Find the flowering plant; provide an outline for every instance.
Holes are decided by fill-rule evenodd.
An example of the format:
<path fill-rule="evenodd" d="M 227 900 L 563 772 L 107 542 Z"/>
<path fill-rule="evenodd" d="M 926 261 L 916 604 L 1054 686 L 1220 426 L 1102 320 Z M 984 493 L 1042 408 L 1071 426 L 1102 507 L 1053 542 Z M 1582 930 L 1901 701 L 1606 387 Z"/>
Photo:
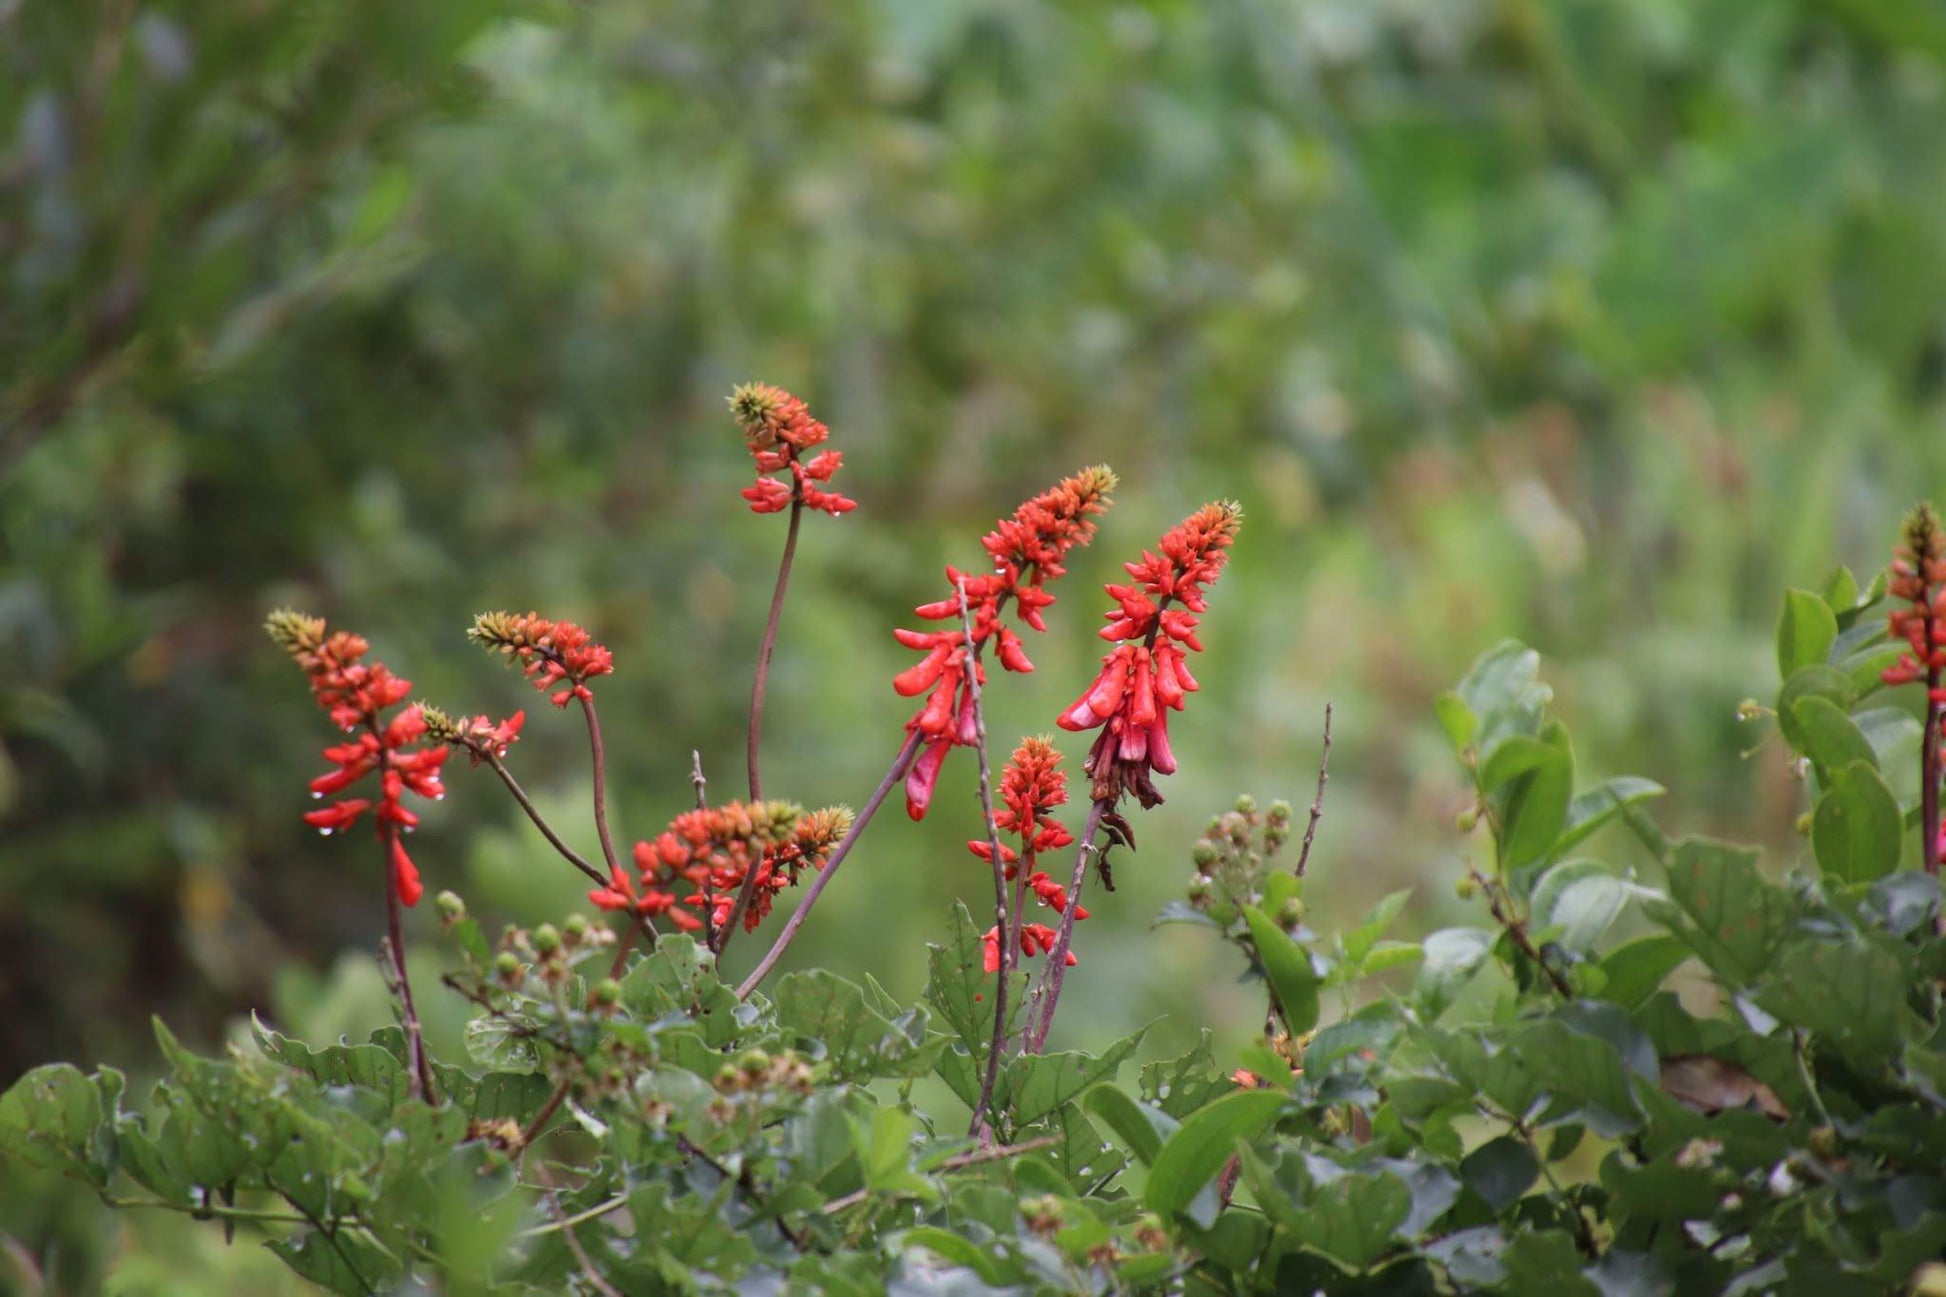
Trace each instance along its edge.
<path fill-rule="evenodd" d="M 1456 889 L 1481 920 L 1398 941 L 1405 892 L 1327 937 L 1304 896 L 1329 776 L 1331 708 L 1304 832 L 1290 803 L 1237 799 L 1188 849 L 1185 895 L 1160 914 L 1233 946 L 1264 1028 L 1120 1075 L 1142 1033 L 1095 1053 L 1046 1051 L 1073 945 L 1085 881 L 1135 840 L 1123 803 L 1160 801 L 1153 779 L 1176 769 L 1167 720 L 1197 685 L 1186 664 L 1241 516 L 1230 503 L 1197 509 L 1109 586 L 1108 657 L 1059 727 L 1100 731 L 1085 760 L 1089 802 L 1078 836 L 1060 818 L 1070 790 L 1055 739 L 1022 738 L 995 780 L 989 765 L 983 649 L 1013 672 L 1030 668 L 1005 606 L 1039 632 L 1067 552 L 1091 538 L 1114 478 L 1091 468 L 1030 501 L 985 539 L 992 572 L 948 571 L 951 597 L 919 610 L 938 629 L 898 635 L 923 656 L 893 687 L 923 701 L 884 777 L 856 814 L 758 795 L 759 688 L 749 713 L 751 796 L 712 804 L 698 758 L 693 805 L 623 856 L 610 829 L 596 682 L 618 665 L 583 627 L 534 614 L 484 613 L 470 632 L 587 726 L 599 864 L 579 855 L 543 816 L 507 763 L 525 723 L 420 704 L 360 637 L 291 611 L 268 622 L 338 729 L 305 820 L 326 834 L 373 824 L 389 923 L 381 949 L 400 1020 L 363 1043 L 308 1046 L 262 1024 L 222 1058 L 197 1057 L 157 1024 L 166 1073 L 147 1109 L 130 1109 L 122 1072 L 43 1066 L 0 1095 L 0 1158 L 68 1171 L 117 1207 L 181 1213 L 254 1235 L 319 1289 L 358 1297 L 430 1287 L 484 1293 L 1008 1291 L 1105 1293 L 1436 1292 L 1505 1294 L 1940 1291 L 1946 1242 L 1946 1010 L 1939 859 L 1941 625 L 1946 546 L 1930 510 L 1913 514 L 1887 578 L 1862 592 L 1848 572 L 1785 598 L 1775 705 L 1745 704 L 1746 717 L 1772 719 L 1805 781 L 1807 855 L 1788 884 L 1760 872 L 1754 853 L 1698 837 L 1671 841 L 1643 810 L 1661 787 L 1629 776 L 1577 788 L 1575 752 L 1530 649 L 1495 647 L 1435 709 L 1464 779 Z M 939 760 L 968 747 L 979 762 L 978 832 L 966 845 L 992 876 L 993 923 L 956 904 L 916 1004 L 814 967 L 769 977 L 885 799 L 902 786 L 915 815 L 933 808 Z M 441 985 L 471 1008 L 464 1059 L 435 1057 L 418 1030 L 399 919 L 426 886 L 402 841 L 456 750 L 500 782 L 562 861 L 588 879 L 595 912 L 488 933 L 450 889 L 433 906 L 450 957 Z M 758 513 L 788 502 L 794 519 L 757 674 L 768 661 L 801 506 L 835 512 L 825 429 L 787 392 L 740 388 L 732 406 L 766 477 L 747 494 Z M 741 983 L 722 973 L 735 934 L 760 931 L 793 887 L 798 903 Z M 1645 864 L 1641 877 L 1589 854 L 1625 829 Z M 1067 880 L 1042 865 L 1074 852 Z"/>

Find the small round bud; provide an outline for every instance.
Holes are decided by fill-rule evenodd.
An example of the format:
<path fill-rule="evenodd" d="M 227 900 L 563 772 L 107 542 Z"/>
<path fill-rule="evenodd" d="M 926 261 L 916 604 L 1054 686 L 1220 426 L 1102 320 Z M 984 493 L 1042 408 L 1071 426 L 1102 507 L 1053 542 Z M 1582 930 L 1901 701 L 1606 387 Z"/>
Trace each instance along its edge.
<path fill-rule="evenodd" d="M 1840 1152 L 1837 1134 L 1831 1126 L 1818 1126 L 1811 1131 L 1808 1142 L 1811 1153 L 1825 1161 L 1833 1161 Z"/>
<path fill-rule="evenodd" d="M 1466 875 L 1458 879 L 1455 885 L 1455 892 L 1458 898 L 1463 901 L 1470 901 L 1477 895 L 1477 885 L 1472 875 Z"/>
<path fill-rule="evenodd" d="M 737 1061 L 737 1067 L 745 1076 L 753 1078 L 759 1077 L 768 1072 L 772 1064 L 772 1059 L 765 1051 L 753 1049 L 744 1053 Z"/>
<path fill-rule="evenodd" d="M 1277 826 L 1288 825 L 1294 812 L 1291 805 L 1287 800 L 1279 799 L 1271 804 L 1266 813 L 1268 823 Z"/>
<path fill-rule="evenodd" d="M 559 951 L 562 943 L 559 931 L 551 924 L 543 923 L 532 931 L 531 938 L 533 947 L 537 953 L 543 956 L 551 955 Z"/>
<path fill-rule="evenodd" d="M 1300 898 L 1294 896 L 1286 899 L 1280 907 L 1277 917 L 1278 925 L 1288 932 L 1299 926 L 1307 914 L 1307 908 Z"/>
<path fill-rule="evenodd" d="M 587 918 L 578 912 L 567 916 L 562 927 L 564 939 L 573 944 L 577 944 L 586 937 L 589 927 Z"/>
<path fill-rule="evenodd" d="M 467 913 L 465 902 L 458 894 L 450 890 L 442 890 L 435 898 L 436 911 L 442 920 L 448 923 L 456 923 L 464 919 Z"/>
<path fill-rule="evenodd" d="M 720 1067 L 714 1078 L 713 1084 L 715 1089 L 724 1094 L 740 1088 L 742 1081 L 741 1075 L 735 1067 L 727 1063 Z"/>
<path fill-rule="evenodd" d="M 1213 890 L 1210 880 L 1200 875 L 1192 877 L 1188 885 L 1187 892 L 1188 898 L 1192 904 L 1200 906 L 1206 904 L 1211 897 Z"/>
<path fill-rule="evenodd" d="M 621 992 L 621 985 L 615 978 L 605 978 L 594 985 L 590 990 L 590 1001 L 598 1007 L 611 1007 L 619 1003 Z"/>
<path fill-rule="evenodd" d="M 1235 811 L 1246 816 L 1256 813 L 1257 804 L 1254 798 L 1246 793 L 1238 797 L 1235 803 Z"/>
<path fill-rule="evenodd" d="M 516 980 L 521 974 L 523 966 L 517 954 L 511 950 L 500 952 L 495 959 L 493 969 L 496 976 L 506 981 Z"/>
<path fill-rule="evenodd" d="M 1459 812 L 1455 819 L 1455 827 L 1462 833 L 1471 833 L 1477 825 L 1479 817 L 1478 807 L 1469 807 Z"/>
<path fill-rule="evenodd" d="M 1214 843 L 1200 839 L 1192 848 L 1192 861 L 1200 872 L 1207 873 L 1217 865 L 1220 859 L 1220 851 Z"/>

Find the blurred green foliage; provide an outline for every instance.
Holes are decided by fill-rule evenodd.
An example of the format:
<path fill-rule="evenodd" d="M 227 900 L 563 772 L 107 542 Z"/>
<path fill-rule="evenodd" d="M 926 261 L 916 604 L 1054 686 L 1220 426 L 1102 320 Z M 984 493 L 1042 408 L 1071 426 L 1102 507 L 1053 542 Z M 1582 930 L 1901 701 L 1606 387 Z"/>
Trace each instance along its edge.
<path fill-rule="evenodd" d="M 148 1066 L 147 1012 L 208 1043 L 243 1008 L 366 1030 L 386 1014 L 369 951 L 380 910 L 376 857 L 299 824 L 326 727 L 257 625 L 268 606 L 294 602 L 369 633 L 383 658 L 448 707 L 503 712 L 534 697 L 460 637 L 479 609 L 536 607 L 587 622 L 621 664 L 604 694 L 623 833 L 647 837 L 688 801 L 688 751 L 735 789 L 743 702 L 782 525 L 741 511 L 747 460 L 720 400 L 745 377 L 790 385 L 832 426 L 858 513 L 808 522 L 770 698 L 767 781 L 802 801 L 861 800 L 894 750 L 904 710 L 885 682 L 907 659 L 887 633 L 1018 499 L 1085 462 L 1110 461 L 1125 479 L 1120 505 L 1063 586 L 1032 677 L 992 691 L 996 739 L 1044 729 L 1088 675 L 1100 579 L 1204 497 L 1240 497 L 1250 520 L 1209 616 L 1203 691 L 1175 733 L 1183 768 L 1081 940 L 1072 1014 L 1108 1040 L 1162 1012 L 1158 1049 L 1251 1017 L 1201 945 L 1141 929 L 1182 880 L 1193 833 L 1238 790 L 1307 799 L 1324 699 L 1338 704 L 1334 781 L 1312 869 L 1350 915 L 1392 888 L 1426 881 L 1413 923 L 1435 922 L 1459 848 L 1448 827 L 1463 798 L 1428 719 L 1436 691 L 1503 633 L 1541 647 L 1586 750 L 1681 789 L 1669 821 L 1806 854 L 1789 767 L 1774 745 L 1741 765 L 1737 701 L 1769 687 L 1774 590 L 1880 564 L 1900 508 L 1942 481 L 1946 374 L 1946 24 L 1927 5 L 1739 0 L 1241 0 L 1113 6 L 992 0 L 741 5 L 460 0 L 247 6 L 227 0 L 0 0 L 0 946 L 0 1081 L 55 1056 Z M 969 857 L 971 762 L 954 762 L 927 825 L 882 824 L 793 955 L 917 989 L 924 926 L 982 877 Z M 478 907 L 529 915 L 578 893 L 491 787 L 459 773 L 416 848 L 433 886 L 461 881 Z M 585 756 L 573 724 L 536 714 L 515 766 L 567 823 L 587 801 Z"/>

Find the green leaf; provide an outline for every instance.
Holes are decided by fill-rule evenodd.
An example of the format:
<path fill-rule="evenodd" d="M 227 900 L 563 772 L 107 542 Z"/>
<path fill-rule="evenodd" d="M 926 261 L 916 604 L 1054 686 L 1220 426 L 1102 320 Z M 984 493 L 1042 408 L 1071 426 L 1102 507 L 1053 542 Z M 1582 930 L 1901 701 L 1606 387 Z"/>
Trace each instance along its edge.
<path fill-rule="evenodd" d="M 388 1258 L 372 1244 L 340 1229 L 328 1235 L 318 1230 L 307 1230 L 291 1239 L 271 1239 L 264 1245 L 282 1259 L 294 1272 L 331 1292 L 348 1297 L 367 1297 L 388 1287 L 395 1270 Z"/>
<path fill-rule="evenodd" d="M 1537 934 L 1553 934 L 1551 938 L 1570 951 L 1584 954 L 1590 952 L 1632 897 L 1657 898 L 1661 894 L 1614 876 L 1600 862 L 1582 859 L 1562 862 L 1548 868 L 1535 885 L 1531 901 L 1531 923 Z"/>
<path fill-rule="evenodd" d="M 1008 1283 L 1011 1277 L 1003 1267 L 1000 1259 L 988 1248 L 981 1246 L 962 1236 L 940 1228 L 921 1225 L 898 1236 L 900 1249 L 922 1248 L 957 1266 L 962 1266 L 974 1271 L 985 1284 L 997 1287 Z"/>
<path fill-rule="evenodd" d="M 104 1109 L 103 1092 L 96 1080 L 67 1063 L 44 1065 L 28 1071 L 0 1097 L 0 1150 L 30 1166 L 59 1169 L 80 1174 L 99 1189 L 106 1187 L 117 1165 L 117 1147 L 110 1110 Z M 120 1094 L 120 1073 L 116 1074 L 113 1089 Z"/>
<path fill-rule="evenodd" d="M 1744 986 L 1763 974 L 1787 931 L 1795 905 L 1789 893 L 1766 880 L 1757 869 L 1757 852 L 1694 837 L 1678 844 L 1668 870 L 1668 888 L 1673 906 L 1650 905 L 1650 911 L 1686 941 L 1703 961 L 1733 988 Z"/>
<path fill-rule="evenodd" d="M 1497 1215 L 1523 1196 L 1539 1176 L 1540 1162 L 1530 1145 L 1524 1140 L 1512 1135 L 1503 1135 L 1482 1145 L 1464 1158 L 1459 1169 L 1463 1182 L 1483 1199 Z"/>
<path fill-rule="evenodd" d="M 1489 758 L 1504 739 L 1513 734 L 1532 736 L 1538 732 L 1543 709 L 1552 696 L 1550 688 L 1537 682 L 1540 655 L 1523 645 L 1509 639 L 1482 655 L 1456 689 L 1456 696 L 1478 720 L 1471 737 L 1483 761 Z"/>
<path fill-rule="evenodd" d="M 1813 815 L 1812 837 L 1815 856 L 1824 875 L 1853 883 L 1868 882 L 1896 870 L 1902 847 L 1903 818 L 1896 800 L 1872 763 L 1861 760 L 1829 772 L 1827 787 L 1819 799 Z"/>
<path fill-rule="evenodd" d="M 303 1073 L 323 1085 L 354 1086 L 384 1096 L 389 1106 L 396 1106 L 408 1091 L 409 1081 L 401 1064 L 390 1052 L 378 1045 L 338 1045 L 315 1051 L 301 1042 L 291 1040 L 265 1026 L 252 1014 L 252 1027 L 257 1040 L 266 1055 Z"/>
<path fill-rule="evenodd" d="M 1346 958 L 1353 963 L 1362 963 L 1381 937 L 1389 930 L 1411 897 L 1412 889 L 1408 888 L 1390 893 L 1383 898 L 1371 909 L 1354 929 L 1342 935 L 1341 940 Z M 1266 909 L 1275 908 L 1267 904 Z"/>
<path fill-rule="evenodd" d="M 1017 1125 L 1027 1125 L 1065 1105 L 1093 1085 L 1112 1078 L 1120 1066 L 1138 1046 L 1147 1028 L 1115 1043 L 1099 1057 L 1077 1051 L 1014 1058 L 1006 1067 L 1012 1081 L 1008 1104 Z"/>
<path fill-rule="evenodd" d="M 1646 937 L 1620 946 L 1604 957 L 1599 965 L 1605 976 L 1600 998 L 1631 1008 L 1638 1006 L 1654 994 L 1671 972 L 1692 955 L 1689 945 L 1679 937 L 1663 934 Z"/>
<path fill-rule="evenodd" d="M 1777 629 L 1777 654 L 1780 678 L 1789 679 L 1794 673 L 1807 667 L 1824 664 L 1839 630 L 1834 610 L 1820 596 L 1792 588 L 1786 594 Z"/>
<path fill-rule="evenodd" d="M 948 943 L 927 945 L 929 975 L 923 999 L 946 1022 L 973 1060 L 983 1060 L 992 1042 L 997 975 L 984 971 L 983 929 L 977 928 L 964 902 L 954 902 Z M 1008 996 L 1010 1024 L 1017 1017 L 1027 978 L 1025 973 L 1018 973 L 1019 983 Z"/>
<path fill-rule="evenodd" d="M 1856 578 L 1847 566 L 1839 565 L 1827 577 L 1820 589 L 1820 596 L 1836 616 L 1855 610 L 1860 593 Z"/>
<path fill-rule="evenodd" d="M 1288 1102 L 1284 1093 L 1271 1090 L 1247 1090 L 1231 1093 L 1191 1114 L 1161 1148 L 1152 1163 L 1144 1197 L 1148 1208 L 1166 1218 L 1187 1207 L 1201 1189 L 1213 1179 L 1241 1141 L 1250 1140 L 1273 1124 Z"/>
<path fill-rule="evenodd" d="M 827 970 L 817 969 L 790 974 L 778 984 L 774 999 L 778 1025 L 806 1045 L 822 1044 L 835 1079 L 849 1081 L 922 1074 L 931 1064 L 932 1049 L 927 1046 L 926 1015 L 921 1011 L 903 1016 L 903 1024 L 896 1024 L 867 1006 L 864 989 Z"/>
<path fill-rule="evenodd" d="M 1439 695 L 1434 704 L 1435 714 L 1453 747 L 1456 754 L 1463 753 L 1478 730 L 1479 718 L 1469 705 L 1455 691 Z"/>
<path fill-rule="evenodd" d="M 1833 940 L 1801 940 L 1790 943 L 1773 960 L 1769 982 L 1756 997 L 1762 1008 L 1786 1023 L 1809 1029 L 1828 1045 L 1841 1049 L 1873 1073 L 1882 1073 L 1906 1042 L 1916 1037 L 1924 1028 L 1906 1001 L 1911 976 L 1894 955 L 1855 937 Z"/>
<path fill-rule="evenodd" d="M 1567 819 L 1574 774 L 1573 756 L 1566 727 L 1557 721 L 1551 722 L 1536 740 L 1515 736 L 1503 743 L 1482 771 L 1481 791 L 1491 793 L 1504 788 L 1500 798 L 1502 868 L 1512 870 L 1548 857 Z"/>
<path fill-rule="evenodd" d="M 1798 725 L 1796 704 L 1806 698 L 1823 697 L 1847 713 L 1857 698 L 1857 691 L 1846 675 L 1828 666 L 1814 665 L 1798 671 L 1787 677 L 1779 692 L 1776 710 L 1779 727 L 1794 750 L 1808 752 L 1811 741 Z"/>
<path fill-rule="evenodd" d="M 1204 1029 L 1196 1046 L 1176 1059 L 1149 1063 L 1140 1072 L 1140 1092 L 1145 1100 L 1172 1118 L 1179 1119 L 1202 1107 L 1214 1098 L 1230 1089 L 1232 1083 L 1217 1069 L 1210 1045 L 1211 1033 Z"/>
<path fill-rule="evenodd" d="M 1254 906 L 1245 905 L 1242 910 L 1255 948 L 1280 1014 L 1292 1035 L 1301 1035 L 1315 1027 L 1319 1014 L 1318 979 L 1311 963 L 1309 952 Z"/>
<path fill-rule="evenodd" d="M 1847 711 L 1825 697 L 1813 694 L 1796 700 L 1792 705 L 1796 732 L 1803 740 L 1802 754 L 1808 757 L 1822 770 L 1832 770 L 1861 760 L 1876 768 L 1876 754 L 1866 736 Z"/>
<path fill-rule="evenodd" d="M 1413 993 L 1421 1011 L 1429 1021 L 1444 1011 L 1485 961 L 1494 943 L 1494 934 L 1479 928 L 1448 928 L 1431 933 L 1422 944 L 1424 960 Z"/>
<path fill-rule="evenodd" d="M 533 1073 L 539 1068 L 539 1055 L 534 1040 L 525 1033 L 531 1029 L 528 1024 L 502 1016 L 486 1016 L 468 1021 L 463 1033 L 464 1043 L 470 1058 L 479 1065 L 500 1071 Z"/>
<path fill-rule="evenodd" d="M 1404 1181 L 1387 1171 L 1374 1174 L 1349 1171 L 1320 1156 L 1300 1155 L 1311 1185 L 1299 1209 L 1282 1220 L 1293 1238 L 1354 1270 L 1365 1270 L 1389 1250 L 1412 1209 L 1412 1195 Z"/>
<path fill-rule="evenodd" d="M 1152 1166 L 1165 1141 L 1179 1129 L 1180 1123 L 1156 1107 L 1139 1101 L 1114 1084 L 1100 1084 L 1090 1089 L 1083 1097 L 1083 1106 L 1103 1121 L 1129 1148 L 1143 1166 Z"/>
<path fill-rule="evenodd" d="M 1555 855 L 1563 854 L 1587 838 L 1627 807 L 1665 794 L 1666 790 L 1659 784 L 1646 778 L 1625 776 L 1610 779 L 1571 800 L 1562 830 L 1554 845 Z"/>

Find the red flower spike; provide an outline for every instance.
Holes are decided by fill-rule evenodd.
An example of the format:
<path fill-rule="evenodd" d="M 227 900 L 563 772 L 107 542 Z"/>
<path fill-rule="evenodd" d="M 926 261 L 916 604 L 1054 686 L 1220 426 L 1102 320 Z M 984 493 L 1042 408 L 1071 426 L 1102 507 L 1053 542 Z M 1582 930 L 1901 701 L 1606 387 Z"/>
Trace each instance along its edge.
<path fill-rule="evenodd" d="M 434 741 L 465 749 L 474 767 L 487 758 L 503 758 L 524 729 L 525 711 L 518 711 L 504 721 L 496 722 L 484 714 L 468 718 L 455 718 L 428 704 L 422 704 L 419 709 L 428 737 Z"/>
<path fill-rule="evenodd" d="M 1002 861 L 1006 879 L 1015 879 L 1023 868 L 1027 873 L 1027 886 L 1044 905 L 1065 914 L 1069 901 L 1066 888 L 1033 866 L 1038 853 L 1072 844 L 1073 838 L 1052 812 L 1068 800 L 1065 772 L 1058 768 L 1062 757 L 1049 738 L 1036 736 L 1024 739 L 1013 752 L 999 780 L 999 802 L 994 811 L 995 828 L 1019 837 L 1019 850 L 1001 843 Z M 1021 954 L 1034 955 L 1052 947 L 1051 930 L 1040 924 L 1023 924 Z M 999 965 L 998 930 L 988 933 L 987 972 L 997 971 Z M 967 845 L 973 856 L 991 864 L 991 843 L 971 840 Z M 1089 917 L 1085 907 L 1075 907 L 1076 921 Z M 1029 935 L 1034 932 L 1050 934 L 1045 940 Z"/>
<path fill-rule="evenodd" d="M 759 474 L 755 483 L 741 492 L 754 513 L 780 513 L 798 499 L 806 506 L 837 516 L 855 509 L 856 503 L 843 495 L 823 489 L 843 463 L 841 452 L 826 450 L 805 461 L 801 454 L 829 439 L 828 427 L 811 417 L 804 402 L 782 388 L 754 382 L 736 387 L 728 402 L 741 428 Z M 768 475 L 786 470 L 791 474 L 789 482 Z"/>
<path fill-rule="evenodd" d="M 852 824 L 850 809 L 838 807 L 807 813 L 793 803 L 769 802 L 733 802 L 717 807 L 683 812 L 655 840 L 635 843 L 633 853 L 640 884 L 617 872 L 608 887 L 589 894 L 598 907 L 664 915 L 685 932 L 703 929 L 705 912 L 712 927 L 726 923 L 745 880 L 754 868 L 758 881 L 742 920 L 745 930 L 754 930 L 770 912 L 776 893 L 796 884 L 804 869 L 819 870 Z"/>
<path fill-rule="evenodd" d="M 978 684 L 987 682 L 980 656 L 990 640 L 1003 669 L 1021 674 L 1034 670 L 1019 633 L 999 620 L 1010 599 L 1023 625 L 1044 632 L 1043 610 L 1055 601 L 1044 585 L 1065 574 L 1064 560 L 1072 549 L 1093 539 L 1095 517 L 1105 511 L 1118 480 L 1106 466 L 1095 466 L 1074 474 L 1026 502 L 981 540 L 993 567 L 985 574 L 945 569 L 952 595 L 914 609 L 921 619 L 948 623 L 936 631 L 895 630 L 895 638 L 904 646 L 927 654 L 919 663 L 894 677 L 894 691 L 908 697 L 931 692 L 906 726 L 930 744 L 907 775 L 907 810 L 912 819 L 924 818 L 947 749 L 974 743 L 972 686 L 966 677 L 966 624 L 970 621 Z M 962 611 L 960 590 L 963 586 L 967 608 Z"/>
<path fill-rule="evenodd" d="M 1153 774 L 1172 774 L 1177 767 L 1168 736 L 1167 713 L 1182 709 L 1186 694 L 1199 688 L 1186 663 L 1186 653 L 1202 650 L 1195 633 L 1199 614 L 1206 610 L 1205 590 L 1219 575 L 1241 523 L 1241 510 L 1233 503 L 1217 502 L 1205 506 L 1163 535 L 1157 549 L 1125 567 L 1135 584 L 1104 587 L 1115 603 L 1100 636 L 1115 643 L 1095 681 L 1056 722 L 1071 732 L 1104 727 L 1086 762 L 1095 800 L 1115 802 L 1126 792 L 1134 792 L 1145 808 L 1163 801 L 1153 782 Z"/>
<path fill-rule="evenodd" d="M 610 650 L 594 641 L 587 631 L 573 622 L 548 620 L 533 612 L 522 614 L 491 612 L 478 615 L 467 637 L 484 647 L 502 652 L 511 662 L 517 662 L 538 691 L 551 692 L 549 701 L 561 708 L 574 699 L 591 700 L 593 696 L 586 681 L 613 672 L 613 659 Z M 509 721 L 517 734 L 519 724 Z"/>
<path fill-rule="evenodd" d="M 334 768 L 310 782 L 314 797 L 336 795 L 376 773 L 380 778 L 377 801 L 362 797 L 342 798 L 304 815 L 305 821 L 326 835 L 350 829 L 369 811 L 382 840 L 389 840 L 388 865 L 391 886 L 405 905 L 413 906 L 424 892 L 419 874 L 399 837 L 419 824 L 418 815 L 403 804 L 405 793 L 436 800 L 444 795 L 439 772 L 450 751 L 444 746 L 419 746 L 430 728 L 419 706 L 410 706 L 388 719 L 384 713 L 410 695 L 411 682 L 394 675 L 382 664 L 364 662 L 370 644 L 362 637 L 346 632 L 328 632 L 324 621 L 284 609 L 270 615 L 265 629 L 307 674 L 315 699 L 336 725 L 357 736 L 351 741 L 326 747 L 322 755 Z"/>

